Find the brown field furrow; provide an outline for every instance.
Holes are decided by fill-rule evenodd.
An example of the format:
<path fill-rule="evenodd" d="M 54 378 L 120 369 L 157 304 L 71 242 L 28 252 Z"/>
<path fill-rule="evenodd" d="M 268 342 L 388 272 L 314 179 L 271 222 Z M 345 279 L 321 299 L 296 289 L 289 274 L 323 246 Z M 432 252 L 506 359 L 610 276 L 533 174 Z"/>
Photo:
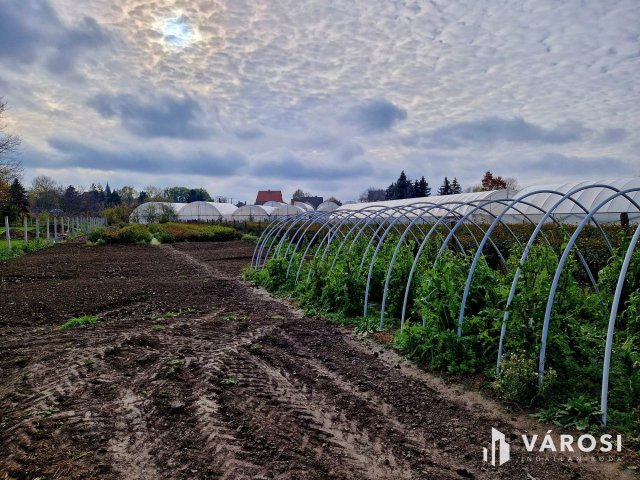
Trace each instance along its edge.
<path fill-rule="evenodd" d="M 240 272 L 250 261 L 253 245 L 242 242 L 90 248 L 80 244 L 65 244 L 18 259 L 0 262 L 0 406 L 0 478 L 10 479 L 261 479 L 513 479 L 540 480 L 629 478 L 611 465 L 596 466 L 542 462 L 522 464 L 516 460 L 525 453 L 514 447 L 514 460 L 498 469 L 482 463 L 482 447 L 489 445 L 492 425 L 514 437 L 527 428 L 536 428 L 529 419 L 506 414 L 502 407 L 442 381 L 400 359 L 397 355 L 320 319 L 305 317 L 300 311 L 239 279 Z M 81 315 L 98 315 L 97 325 L 60 332 L 57 327 L 71 317 Z"/>

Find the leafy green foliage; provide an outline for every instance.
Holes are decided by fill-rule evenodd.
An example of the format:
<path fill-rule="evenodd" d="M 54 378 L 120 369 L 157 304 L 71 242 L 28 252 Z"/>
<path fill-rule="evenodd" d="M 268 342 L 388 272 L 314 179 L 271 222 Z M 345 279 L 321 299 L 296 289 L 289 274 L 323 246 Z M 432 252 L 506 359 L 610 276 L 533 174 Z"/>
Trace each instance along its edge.
<path fill-rule="evenodd" d="M 83 326 L 94 325 L 98 320 L 97 316 L 86 315 L 79 317 L 75 317 L 68 320 L 63 324 L 59 326 L 59 330 L 62 331 L 72 328 L 75 328 Z"/>
<path fill-rule="evenodd" d="M 11 240 L 11 250 L 0 249 L 0 260 L 14 258 L 51 247 L 54 243 L 39 238 L 31 240 L 28 242 Z"/>
<path fill-rule="evenodd" d="M 97 229 L 88 235 L 88 240 L 96 244 L 102 243 L 107 244 L 129 244 L 150 243 L 154 239 L 162 243 L 170 243 L 186 241 L 226 241 L 238 239 L 238 233 L 231 227 L 215 225 L 172 223 L 161 223 L 144 225 L 140 224 L 134 224 L 122 226 L 118 225 Z"/>
<path fill-rule="evenodd" d="M 256 244 L 258 243 L 259 237 L 256 235 L 251 234 L 247 233 L 247 234 L 242 235 L 241 240 L 250 242 Z"/>
<path fill-rule="evenodd" d="M 586 430 L 598 430 L 600 427 L 600 420 L 602 413 L 599 407 L 599 401 L 580 395 L 558 406 L 543 410 L 534 416 L 541 422 L 550 423 L 566 428 L 574 428 L 581 431 Z"/>
<path fill-rule="evenodd" d="M 486 246 L 474 272 L 465 305 L 461 336 L 457 336 L 463 293 L 477 245 L 472 236 L 459 235 L 466 254 L 454 241 L 439 255 L 441 240 L 448 231 L 443 228 L 427 243 L 419 260 L 408 296 L 407 323 L 395 333 L 393 346 L 404 355 L 420 361 L 434 369 L 459 374 L 484 374 L 496 395 L 507 402 L 554 412 L 551 420 L 579 428 L 593 423 L 598 409 L 585 406 L 580 399 L 599 398 L 604 348 L 612 295 L 615 288 L 629 237 L 609 235 L 617 249 L 612 256 L 597 228 L 587 228 L 578 246 L 597 280 L 596 292 L 574 250 L 561 273 L 551 311 L 546 350 L 545 373 L 541 388 L 537 372 L 541 346 L 541 334 L 552 281 L 558 265 L 558 260 L 574 227 L 543 227 L 541 236 L 528 253 L 527 262 L 519 266 L 522 251 L 510 232 L 500 228 L 492 239 L 505 258 L 498 255 L 491 244 Z M 375 237 L 365 233 L 338 251 L 336 240 L 328 248 L 320 235 L 312 245 L 310 235 L 301 239 L 301 245 L 293 256 L 284 249 L 268 260 L 264 268 L 247 270 L 246 277 L 281 295 L 294 297 L 308 314 L 324 316 L 333 322 L 352 326 L 361 333 L 379 330 L 379 315 L 387 276 L 390 280 L 385 307 L 385 329 L 398 328 L 407 283 L 419 242 L 408 236 L 398 248 L 399 234 L 391 234 L 380 244 L 378 230 Z M 640 435 L 640 251 L 636 251 L 628 273 L 617 317 L 610 376 L 609 417 L 612 426 Z M 526 243 L 532 230 L 531 226 L 514 225 L 512 230 L 521 243 Z M 502 327 L 506 328 L 501 369 L 496 371 L 497 351 Z M 517 268 L 521 270 L 513 301 L 507 309 L 507 302 Z M 362 315 L 368 275 L 370 277 L 367 318 Z M 391 271 L 389 265 L 395 254 L 395 263 Z M 609 234 L 618 232 L 605 227 Z"/>
<path fill-rule="evenodd" d="M 492 385 L 493 389 L 497 393 L 499 397 L 507 401 L 524 405 L 532 405 L 538 397 L 544 395 L 554 385 L 557 380 L 556 370 L 550 369 L 545 372 L 542 388 L 539 388 L 538 381 L 537 364 L 534 358 L 524 352 L 516 352 L 502 357 L 501 369 Z"/>
<path fill-rule="evenodd" d="M 152 235 L 149 231 L 148 227 L 144 225 L 132 224 L 133 225 L 107 227 L 99 228 L 90 233 L 87 238 L 91 242 L 96 242 L 101 240 L 107 243 L 136 244 L 134 243 L 147 243 L 151 241 Z"/>
<path fill-rule="evenodd" d="M 168 378 L 173 378 L 177 376 L 182 370 L 186 363 L 185 359 L 178 358 L 170 361 L 168 367 L 166 374 Z"/>

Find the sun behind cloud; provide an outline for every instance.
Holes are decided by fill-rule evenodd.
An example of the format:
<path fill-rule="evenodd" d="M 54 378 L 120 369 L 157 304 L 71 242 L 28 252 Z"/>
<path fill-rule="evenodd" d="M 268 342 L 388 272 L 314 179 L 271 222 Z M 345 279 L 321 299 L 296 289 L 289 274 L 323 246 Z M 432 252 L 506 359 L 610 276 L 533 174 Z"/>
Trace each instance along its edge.
<path fill-rule="evenodd" d="M 167 46 L 171 48 L 186 48 L 199 40 L 199 35 L 196 28 L 188 18 L 182 15 L 167 18 L 161 21 L 160 30 L 162 34 L 164 43 Z"/>

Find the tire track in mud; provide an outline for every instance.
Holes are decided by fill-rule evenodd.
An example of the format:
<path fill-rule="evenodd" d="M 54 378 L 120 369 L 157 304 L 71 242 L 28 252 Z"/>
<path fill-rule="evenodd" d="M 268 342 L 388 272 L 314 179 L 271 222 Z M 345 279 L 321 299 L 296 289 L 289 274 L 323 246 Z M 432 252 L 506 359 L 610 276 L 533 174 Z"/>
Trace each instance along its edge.
<path fill-rule="evenodd" d="M 140 306 L 140 315 L 126 306 L 112 305 L 95 327 L 65 332 L 39 325 L 14 338 L 15 327 L 8 328 L 9 336 L 0 338 L 0 405 L 4 416 L 0 430 L 0 478 L 31 479 L 35 478 L 178 479 L 420 479 L 503 478 L 568 479 L 615 478 L 610 472 L 601 475 L 580 466 L 508 464 L 497 470 L 481 462 L 481 447 L 489 443 L 491 425 L 516 433 L 499 414 L 442 393 L 433 383 L 420 380 L 427 374 L 412 367 L 401 368 L 383 354 L 339 327 L 303 315 L 287 303 L 249 285 L 236 276 L 244 258 L 248 264 L 253 246 L 240 244 L 190 244 L 141 249 L 138 261 L 148 272 L 154 262 L 166 262 L 161 271 L 189 277 L 175 284 L 175 298 Z M 199 295 L 199 310 L 174 313 L 194 300 L 193 291 Z M 149 278 L 148 291 L 158 291 L 154 278 Z"/>
<path fill-rule="evenodd" d="M 242 356 L 228 367 L 231 374 L 237 377 L 240 385 L 230 388 L 229 395 L 223 395 L 223 404 L 232 421 L 248 434 L 247 438 L 254 442 L 264 438 L 268 440 L 270 448 L 278 452 L 279 461 L 273 462 L 270 457 L 265 465 L 268 469 L 267 474 L 272 476 L 286 474 L 288 478 L 306 478 L 318 475 L 322 478 L 392 478 L 411 478 L 410 472 L 392 456 L 388 456 L 374 449 L 369 435 L 354 427 L 342 412 L 336 409 L 304 384 L 300 384 L 279 369 L 256 357 Z M 326 469 L 317 473 L 317 464 L 326 465 Z"/>

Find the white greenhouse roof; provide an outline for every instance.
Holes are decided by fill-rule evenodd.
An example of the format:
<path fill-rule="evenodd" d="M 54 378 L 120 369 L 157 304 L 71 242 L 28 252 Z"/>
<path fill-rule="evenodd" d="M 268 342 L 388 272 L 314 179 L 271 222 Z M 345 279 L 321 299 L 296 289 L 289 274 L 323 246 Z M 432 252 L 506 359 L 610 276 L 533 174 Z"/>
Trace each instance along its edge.
<path fill-rule="evenodd" d="M 256 217 L 268 217 L 276 208 L 268 206 L 252 205 L 246 205 L 237 209 L 232 215 L 234 217 L 247 217 L 251 216 Z"/>
<path fill-rule="evenodd" d="M 305 202 L 298 201 L 294 201 L 293 205 L 301 208 L 306 211 L 313 211 L 314 209 L 314 207 L 309 204 Z"/>
<path fill-rule="evenodd" d="M 335 202 L 331 201 L 324 201 L 318 206 L 317 211 L 333 211 L 338 209 L 339 207 Z"/>
<path fill-rule="evenodd" d="M 500 199 L 508 199 L 513 198 L 514 192 L 507 190 L 491 191 L 476 192 L 439 196 L 434 196 L 386 201 L 357 203 L 346 204 L 338 208 L 337 211 L 359 210 L 365 208 L 371 212 L 391 207 L 401 207 L 421 204 L 428 205 L 443 205 L 443 208 L 430 210 L 430 214 L 437 217 L 445 216 L 452 213 L 448 211 L 457 208 L 455 215 L 457 216 L 466 214 L 474 206 L 467 206 L 459 207 L 460 204 L 471 202 L 477 205 L 482 201 Z M 488 211 L 495 215 L 499 214 L 503 207 L 498 204 L 492 204 L 485 207 Z M 395 216 L 403 214 L 390 211 L 388 215 Z M 410 213 L 406 213 L 409 217 L 414 216 Z"/>
<path fill-rule="evenodd" d="M 274 209 L 270 216 L 294 216 L 305 212 L 306 210 L 298 206 L 294 205 L 284 204 Z"/>
<path fill-rule="evenodd" d="M 158 211 L 162 209 L 162 207 L 168 207 L 173 209 L 177 213 L 181 208 L 187 204 L 183 203 L 163 202 L 146 202 L 136 207 L 131 213 L 142 214 L 150 209 L 155 209 L 153 210 Z"/>
<path fill-rule="evenodd" d="M 181 220 L 217 220 L 231 215 L 238 209 L 233 204 L 216 202 L 197 201 L 186 204 L 178 211 L 178 215 Z"/>
<path fill-rule="evenodd" d="M 622 179 L 588 181 L 546 185 L 536 185 L 527 187 L 518 192 L 517 197 L 521 197 L 533 192 L 541 190 L 552 190 L 557 191 L 564 195 L 581 187 L 592 185 L 606 185 L 621 190 L 632 188 L 640 188 L 640 176 Z M 615 190 L 601 186 L 594 186 L 576 193 L 571 197 L 589 211 L 596 207 L 608 197 L 615 194 Z M 640 211 L 626 198 L 621 196 L 604 205 L 599 211 L 599 215 L 610 214 L 618 214 L 624 212 L 632 213 Z M 553 207 L 560 200 L 561 195 L 550 193 L 536 193 L 524 199 L 524 200 L 542 208 L 546 211 Z M 584 215 L 584 210 L 574 202 L 568 199 L 559 204 L 554 213 L 561 215 Z M 640 205 L 640 191 L 628 193 L 628 197 Z M 540 214 L 538 210 L 532 207 L 521 206 L 528 214 Z"/>

